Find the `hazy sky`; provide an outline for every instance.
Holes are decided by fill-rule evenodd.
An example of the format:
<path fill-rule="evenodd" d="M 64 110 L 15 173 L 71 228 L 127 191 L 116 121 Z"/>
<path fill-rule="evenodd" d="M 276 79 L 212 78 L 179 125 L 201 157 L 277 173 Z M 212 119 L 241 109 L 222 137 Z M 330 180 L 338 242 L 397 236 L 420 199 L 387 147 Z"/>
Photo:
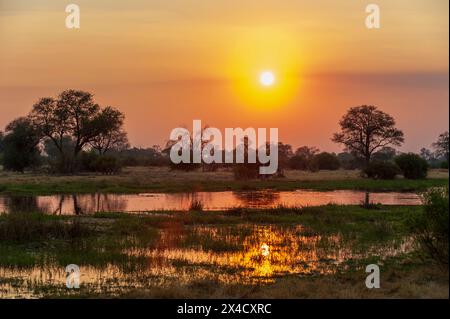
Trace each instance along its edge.
<path fill-rule="evenodd" d="M 417 151 L 424 146 L 429 147 L 439 134 L 449 128 L 448 87 L 449 21 L 447 0 L 391 0 L 387 1 L 337 0 L 164 0 L 144 1 L 96 0 L 46 1 L 0 0 L 0 131 L 11 120 L 28 112 L 39 97 L 56 95 L 66 88 L 82 89 L 94 93 L 98 103 L 117 107 L 126 114 L 126 127 L 132 145 L 145 146 L 165 143 L 172 128 L 179 126 L 191 128 L 193 119 L 200 119 L 206 125 L 218 127 L 278 127 L 281 140 L 295 146 L 314 145 L 324 150 L 337 151 L 341 148 L 330 141 L 333 132 L 338 131 L 338 121 L 349 107 L 364 104 L 373 104 L 396 118 L 398 127 L 404 131 L 406 140 L 402 150 Z M 381 29 L 367 29 L 365 25 L 365 6 L 370 3 L 378 3 L 381 9 Z M 70 3 L 79 4 L 81 11 L 81 29 L 66 29 L 65 6 Z M 275 86 L 268 88 L 258 84 L 258 75 L 265 70 L 271 70 L 276 76 Z"/>

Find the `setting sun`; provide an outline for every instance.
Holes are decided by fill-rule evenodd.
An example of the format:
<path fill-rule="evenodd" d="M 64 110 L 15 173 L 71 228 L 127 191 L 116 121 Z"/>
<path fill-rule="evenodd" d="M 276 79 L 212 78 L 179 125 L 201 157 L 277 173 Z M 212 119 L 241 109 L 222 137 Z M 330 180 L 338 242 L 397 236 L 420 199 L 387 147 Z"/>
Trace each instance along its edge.
<path fill-rule="evenodd" d="M 264 86 L 268 87 L 273 85 L 275 82 L 275 77 L 273 73 L 274 72 L 269 71 L 265 71 L 261 73 L 260 78 L 260 83 Z"/>

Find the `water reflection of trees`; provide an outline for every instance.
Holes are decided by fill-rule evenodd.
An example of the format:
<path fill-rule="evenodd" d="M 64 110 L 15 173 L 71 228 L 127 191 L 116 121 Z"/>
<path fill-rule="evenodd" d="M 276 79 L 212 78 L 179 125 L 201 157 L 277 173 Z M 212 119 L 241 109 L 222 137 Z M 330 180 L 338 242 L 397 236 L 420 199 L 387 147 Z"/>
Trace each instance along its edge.
<path fill-rule="evenodd" d="M 73 194 L 71 195 L 64 195 L 54 196 L 54 200 L 52 200 L 53 214 L 73 214 L 78 215 L 87 213 L 104 212 L 111 212 L 126 211 L 126 201 L 124 197 L 120 195 L 110 194 L 85 194 L 81 195 Z"/>
<path fill-rule="evenodd" d="M 171 203 L 179 203 L 175 209 L 186 210 L 190 208 L 192 204 L 197 202 L 206 206 L 202 208 L 207 208 L 207 203 L 211 203 L 214 195 L 214 193 L 204 192 L 185 192 L 187 193 L 182 193 L 166 194 L 166 202 Z"/>
<path fill-rule="evenodd" d="M 18 212 L 47 212 L 50 206 L 46 205 L 39 203 L 38 197 L 34 196 L 9 196 L 3 198 L 3 206 L 7 212 L 11 213 Z"/>
<path fill-rule="evenodd" d="M 242 206 L 249 207 L 257 208 L 274 206 L 275 204 L 279 202 L 280 198 L 280 193 L 276 191 L 265 190 L 261 191 L 233 191 L 233 195 L 238 201 L 242 203 Z"/>
<path fill-rule="evenodd" d="M 361 205 L 366 208 L 368 208 L 372 205 L 374 204 L 372 202 L 371 204 L 370 198 L 370 194 L 369 192 L 365 192 L 364 200 L 362 201 Z"/>

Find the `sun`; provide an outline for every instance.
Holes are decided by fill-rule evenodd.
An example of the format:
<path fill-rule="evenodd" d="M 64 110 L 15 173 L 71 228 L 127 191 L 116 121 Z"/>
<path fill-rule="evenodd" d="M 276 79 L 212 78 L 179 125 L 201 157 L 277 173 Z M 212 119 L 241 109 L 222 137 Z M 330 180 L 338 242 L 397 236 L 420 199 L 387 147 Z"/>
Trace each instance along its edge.
<path fill-rule="evenodd" d="M 262 85 L 268 87 L 274 85 L 275 81 L 275 76 L 273 72 L 271 71 L 263 71 L 260 75 L 259 80 Z"/>

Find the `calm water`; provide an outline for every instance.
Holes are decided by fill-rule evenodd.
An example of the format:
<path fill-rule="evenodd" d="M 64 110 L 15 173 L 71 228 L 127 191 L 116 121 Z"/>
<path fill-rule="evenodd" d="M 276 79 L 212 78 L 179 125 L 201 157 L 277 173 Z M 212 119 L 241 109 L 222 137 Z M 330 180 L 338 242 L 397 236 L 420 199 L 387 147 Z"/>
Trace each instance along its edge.
<path fill-rule="evenodd" d="M 412 247 L 411 240 L 407 238 L 382 245 L 374 245 L 367 249 L 356 249 L 353 245 L 338 234 L 330 235 L 323 235 L 312 232 L 302 226 L 254 225 L 224 226 L 196 226 L 168 225 L 159 232 L 158 239 L 151 245 L 126 248 L 120 252 L 124 257 L 114 262 L 95 264 L 85 263 L 80 265 L 80 290 L 68 290 L 65 286 L 66 275 L 64 259 L 50 252 L 35 265 L 28 267 L 0 267 L 0 297 L 40 297 L 50 294 L 99 294 L 111 296 L 125 293 L 140 288 L 145 289 L 151 293 L 161 288 L 183 289 L 197 283 L 208 282 L 241 285 L 272 282 L 278 277 L 287 275 L 308 276 L 314 274 L 334 273 L 348 261 L 379 255 L 380 260 L 410 251 Z"/>
<path fill-rule="evenodd" d="M 259 208 L 271 208 L 279 205 L 294 206 L 314 206 L 330 204 L 355 205 L 360 204 L 366 200 L 367 193 L 362 191 L 342 190 L 322 192 L 306 190 L 286 191 L 269 191 L 238 191 L 183 193 L 163 193 L 131 194 L 94 194 L 38 196 L 0 196 L 0 212 L 25 211 L 41 211 L 56 214 L 77 214 L 101 212 L 137 212 L 161 210 L 188 210 L 193 201 L 201 201 L 204 210 L 224 210 L 238 207 Z M 369 202 L 387 205 L 421 205 L 420 196 L 414 193 L 382 192 L 369 194 Z"/>

